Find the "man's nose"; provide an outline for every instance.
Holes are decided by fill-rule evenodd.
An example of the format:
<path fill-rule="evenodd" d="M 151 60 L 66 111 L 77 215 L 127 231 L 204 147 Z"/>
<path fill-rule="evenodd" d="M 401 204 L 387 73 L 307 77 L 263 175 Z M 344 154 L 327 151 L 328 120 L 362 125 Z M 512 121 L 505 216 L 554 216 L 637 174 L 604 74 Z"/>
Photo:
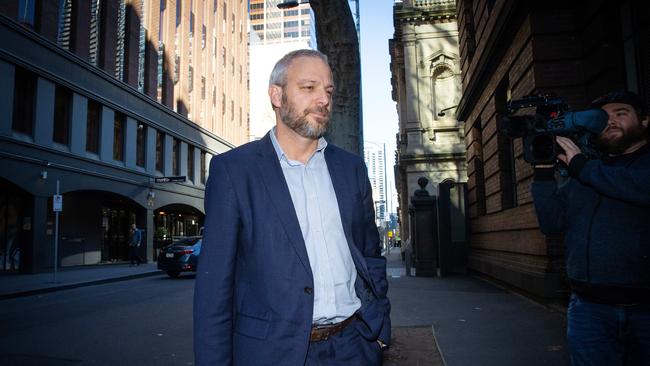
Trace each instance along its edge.
<path fill-rule="evenodd" d="M 318 94 L 317 99 L 316 101 L 319 106 L 325 106 L 329 105 L 330 101 L 330 94 L 326 91 L 325 90 L 321 90 Z"/>

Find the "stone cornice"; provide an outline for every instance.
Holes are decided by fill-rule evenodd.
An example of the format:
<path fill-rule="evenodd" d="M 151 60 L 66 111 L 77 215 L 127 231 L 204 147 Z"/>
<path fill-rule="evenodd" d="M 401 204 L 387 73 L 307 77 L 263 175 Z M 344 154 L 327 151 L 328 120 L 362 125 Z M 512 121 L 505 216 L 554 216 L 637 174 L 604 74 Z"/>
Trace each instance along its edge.
<path fill-rule="evenodd" d="M 451 21 L 456 21 L 456 4 L 455 0 L 436 0 L 427 0 L 425 1 L 415 1 L 415 6 L 408 6 L 405 4 L 396 4 L 394 11 L 394 23 L 408 23 Z"/>

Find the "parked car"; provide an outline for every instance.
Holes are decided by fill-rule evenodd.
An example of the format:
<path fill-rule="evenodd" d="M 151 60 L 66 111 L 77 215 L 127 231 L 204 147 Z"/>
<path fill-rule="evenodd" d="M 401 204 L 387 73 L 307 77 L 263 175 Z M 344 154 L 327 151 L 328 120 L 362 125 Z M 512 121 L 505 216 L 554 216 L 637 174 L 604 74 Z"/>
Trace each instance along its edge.
<path fill-rule="evenodd" d="M 188 237 L 176 240 L 162 249 L 158 257 L 158 263 L 157 268 L 166 272 L 170 277 L 175 278 L 179 276 L 181 272 L 192 271 L 190 272 L 195 272 L 197 268 L 198 256 L 200 254 L 202 239 L 201 237 Z"/>

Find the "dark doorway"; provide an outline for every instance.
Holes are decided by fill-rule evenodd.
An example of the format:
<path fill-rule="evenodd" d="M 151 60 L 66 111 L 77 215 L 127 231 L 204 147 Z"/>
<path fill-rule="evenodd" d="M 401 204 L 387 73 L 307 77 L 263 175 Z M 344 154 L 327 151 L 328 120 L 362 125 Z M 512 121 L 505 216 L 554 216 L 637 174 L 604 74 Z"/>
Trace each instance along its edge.
<path fill-rule="evenodd" d="M 32 214 L 33 200 L 32 196 L 15 185 L 3 179 L 0 179 L 0 273 L 21 272 L 25 272 L 29 270 L 26 264 L 31 263 L 30 259 L 32 250 L 31 243 L 32 221 Z"/>

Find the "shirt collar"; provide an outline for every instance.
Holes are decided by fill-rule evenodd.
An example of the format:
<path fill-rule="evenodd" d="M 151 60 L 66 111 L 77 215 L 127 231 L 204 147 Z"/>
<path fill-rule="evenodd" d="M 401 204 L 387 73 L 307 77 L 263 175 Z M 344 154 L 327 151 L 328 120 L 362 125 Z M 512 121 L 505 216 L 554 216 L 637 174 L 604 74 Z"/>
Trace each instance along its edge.
<path fill-rule="evenodd" d="M 276 134 L 276 127 L 273 127 L 269 133 L 272 144 L 279 160 L 283 160 L 289 161 L 290 159 L 286 155 L 282 149 L 277 139 Z M 322 152 L 326 148 L 328 144 L 324 137 L 320 137 L 318 141 L 318 145 L 316 151 L 313 153 Z"/>

